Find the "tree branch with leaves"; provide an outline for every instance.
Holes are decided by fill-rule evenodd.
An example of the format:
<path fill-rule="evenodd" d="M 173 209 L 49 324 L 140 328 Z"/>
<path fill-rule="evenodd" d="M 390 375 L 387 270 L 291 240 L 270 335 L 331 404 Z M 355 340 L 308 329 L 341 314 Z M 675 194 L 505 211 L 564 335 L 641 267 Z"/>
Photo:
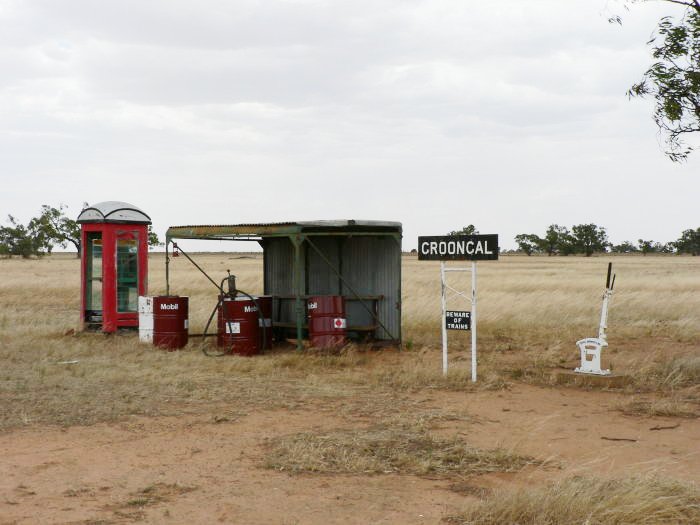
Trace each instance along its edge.
<path fill-rule="evenodd" d="M 70 243 L 74 245 L 77 251 L 77 256 L 80 257 L 81 249 L 81 243 L 80 226 L 76 221 L 66 216 L 64 212 L 67 206 L 60 204 L 58 208 L 47 205 L 42 205 L 41 212 L 39 216 L 30 220 L 28 227 L 34 236 L 39 239 L 47 253 L 51 253 L 53 246 L 58 245 L 64 248 Z"/>
<path fill-rule="evenodd" d="M 661 19 L 653 36 L 647 44 L 652 46 L 652 56 L 656 60 L 644 74 L 641 81 L 632 85 L 627 93 L 629 98 L 653 98 L 655 102 L 653 118 L 666 143 L 666 154 L 674 162 L 686 160 L 695 147 L 687 143 L 691 135 L 700 133 L 700 0 L 659 0 L 672 4 L 683 6 L 685 8 L 682 18 L 667 16 Z M 622 24 L 621 16 L 610 17 L 609 21 Z M 632 0 L 632 3 L 651 0 Z"/>

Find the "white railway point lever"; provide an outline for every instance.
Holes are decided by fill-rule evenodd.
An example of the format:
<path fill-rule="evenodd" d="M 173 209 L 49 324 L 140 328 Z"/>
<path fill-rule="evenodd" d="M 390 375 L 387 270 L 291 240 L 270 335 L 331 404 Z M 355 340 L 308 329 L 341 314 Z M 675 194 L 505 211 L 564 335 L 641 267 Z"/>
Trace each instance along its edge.
<path fill-rule="evenodd" d="M 579 348 L 581 360 L 581 366 L 573 370 L 578 373 L 601 375 L 611 375 L 610 369 L 601 369 L 601 356 L 603 347 L 608 347 L 606 332 L 609 300 L 613 292 L 615 277 L 613 274 L 611 282 L 612 263 L 609 263 L 607 272 L 606 287 L 603 297 L 603 301 L 598 336 L 597 338 L 588 338 L 580 340 L 576 343 Z"/>
<path fill-rule="evenodd" d="M 581 366 L 576 368 L 574 372 L 599 375 L 611 375 L 610 369 L 601 370 L 601 358 L 602 348 L 607 346 L 607 342 L 598 338 L 588 338 L 577 341 L 581 356 Z"/>

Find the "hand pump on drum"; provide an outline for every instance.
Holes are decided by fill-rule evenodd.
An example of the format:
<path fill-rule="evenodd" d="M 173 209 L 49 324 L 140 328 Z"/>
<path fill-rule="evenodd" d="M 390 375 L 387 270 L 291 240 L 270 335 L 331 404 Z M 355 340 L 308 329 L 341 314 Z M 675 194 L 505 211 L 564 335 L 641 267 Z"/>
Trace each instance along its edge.
<path fill-rule="evenodd" d="M 227 276 L 218 284 L 185 252 L 175 243 L 173 243 L 174 253 L 179 252 L 187 258 L 217 289 L 219 293 L 217 302 L 208 320 L 202 336 L 205 340 L 208 335 L 208 331 L 214 316 L 218 312 L 223 315 L 224 301 L 236 301 L 238 294 L 246 297 L 254 304 L 258 319 L 256 326 L 265 327 L 265 322 L 262 311 L 256 297 L 252 296 L 246 292 L 237 288 L 236 283 L 236 277 L 227 270 Z M 235 353 L 235 341 L 231 337 L 231 347 L 226 347 L 220 352 L 214 353 L 208 352 L 205 345 L 202 346 L 202 350 L 205 355 L 212 357 L 218 357 Z M 223 331 L 229 334 L 234 333 L 235 328 L 233 320 L 224 318 L 223 321 Z M 266 330 L 261 329 L 261 348 L 267 347 L 267 339 L 268 335 Z M 228 291 L 224 290 L 225 284 Z"/>

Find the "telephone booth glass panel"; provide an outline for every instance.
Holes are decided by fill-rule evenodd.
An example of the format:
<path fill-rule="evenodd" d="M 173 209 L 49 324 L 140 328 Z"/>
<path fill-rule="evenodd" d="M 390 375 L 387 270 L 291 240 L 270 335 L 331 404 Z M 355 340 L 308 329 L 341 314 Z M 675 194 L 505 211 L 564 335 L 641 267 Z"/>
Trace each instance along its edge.
<path fill-rule="evenodd" d="M 86 260 L 87 264 L 86 274 L 86 302 L 87 310 L 97 313 L 102 311 L 102 284 L 103 280 L 102 267 L 102 258 L 103 254 L 102 245 L 102 232 L 90 232 L 87 236 L 87 249 L 88 251 Z"/>
<path fill-rule="evenodd" d="M 117 312 L 136 312 L 138 301 L 138 234 L 134 231 L 133 233 L 121 234 L 117 240 L 117 255 L 116 259 L 117 267 Z"/>

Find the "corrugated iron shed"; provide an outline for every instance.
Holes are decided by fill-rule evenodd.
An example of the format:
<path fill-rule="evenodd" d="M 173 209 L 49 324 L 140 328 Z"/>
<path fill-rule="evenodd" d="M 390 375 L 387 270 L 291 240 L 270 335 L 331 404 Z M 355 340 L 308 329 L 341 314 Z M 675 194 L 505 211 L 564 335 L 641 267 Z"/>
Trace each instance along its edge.
<path fill-rule="evenodd" d="M 398 222 L 350 220 L 336 220 L 226 225 L 195 225 L 170 227 L 166 234 L 166 254 L 173 239 L 242 240 L 258 241 L 263 248 L 264 268 L 264 294 L 274 296 L 273 325 L 279 330 L 288 330 L 295 336 L 300 348 L 305 327 L 305 298 L 314 295 L 344 295 L 347 306 L 348 331 L 357 336 L 368 336 L 373 339 L 401 343 L 401 249 L 402 225 Z M 169 287 L 168 256 L 166 256 L 166 278 Z"/>

